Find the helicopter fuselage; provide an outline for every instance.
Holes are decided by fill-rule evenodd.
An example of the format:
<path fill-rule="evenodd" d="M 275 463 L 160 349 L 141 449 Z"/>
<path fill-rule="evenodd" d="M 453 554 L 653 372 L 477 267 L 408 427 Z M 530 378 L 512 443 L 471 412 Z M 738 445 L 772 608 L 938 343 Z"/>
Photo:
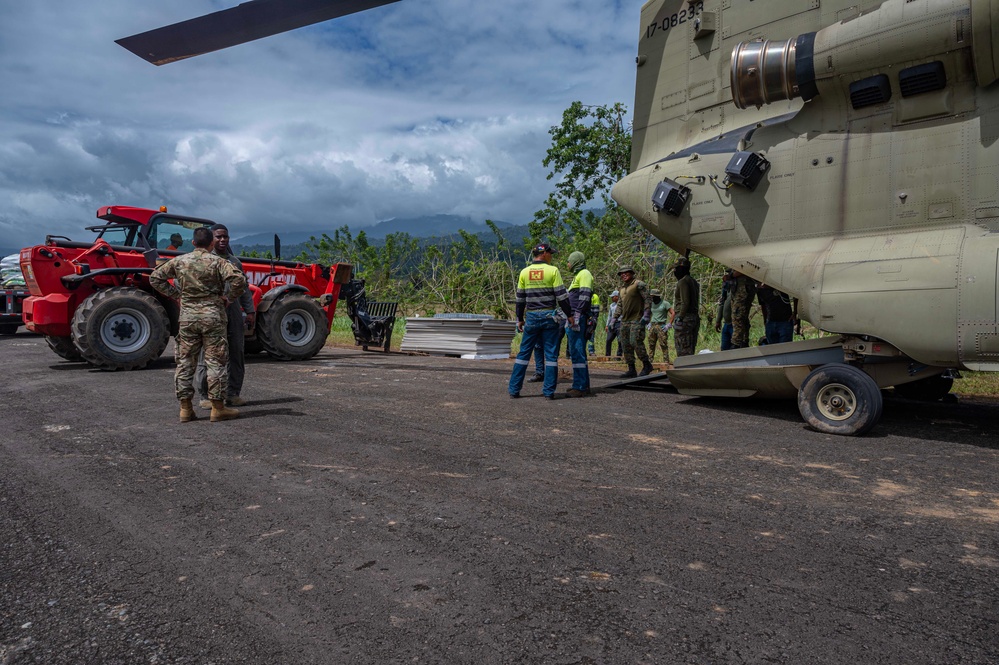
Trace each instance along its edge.
<path fill-rule="evenodd" d="M 806 35 L 776 44 L 764 41 L 758 57 L 739 50 L 760 42 L 741 42 L 731 59 L 730 98 L 750 108 L 741 113 L 730 104 L 688 111 L 671 131 L 653 108 L 649 124 L 636 132 L 638 165 L 614 190 L 613 195 L 648 231 L 679 252 L 695 251 L 799 298 L 799 315 L 823 331 L 883 339 L 923 365 L 999 371 L 999 336 L 996 322 L 999 239 L 999 91 L 975 70 L 982 58 L 971 41 L 984 17 L 973 15 L 973 0 L 889 0 L 870 12 Z M 691 119 L 703 127 L 710 117 L 724 117 L 724 129 L 705 140 L 689 142 Z M 740 155 L 761 162 L 748 181 L 732 166 Z M 664 207 L 653 197 L 664 181 L 681 209 Z M 676 1 L 647 3 L 648 16 L 670 13 Z M 675 149 L 657 159 L 651 150 L 672 144 Z M 668 91 L 660 89 L 660 109 L 670 103 Z M 720 22 L 725 12 L 712 13 L 710 0 L 706 12 Z M 697 39 L 693 25 L 684 37 Z M 807 46 L 809 61 L 801 65 Z"/>

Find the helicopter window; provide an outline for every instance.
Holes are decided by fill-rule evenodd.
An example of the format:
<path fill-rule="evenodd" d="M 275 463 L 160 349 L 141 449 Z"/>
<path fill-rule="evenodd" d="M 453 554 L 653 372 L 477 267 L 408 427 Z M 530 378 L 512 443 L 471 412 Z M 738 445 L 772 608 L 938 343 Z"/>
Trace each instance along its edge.
<path fill-rule="evenodd" d="M 936 61 L 904 69 L 899 72 L 899 83 L 902 97 L 908 97 L 945 88 L 947 81 L 943 62 Z"/>
<path fill-rule="evenodd" d="M 858 109 L 887 102 L 891 99 L 891 89 L 889 78 L 885 75 L 881 74 L 852 82 L 849 87 L 851 103 L 854 109 Z"/>

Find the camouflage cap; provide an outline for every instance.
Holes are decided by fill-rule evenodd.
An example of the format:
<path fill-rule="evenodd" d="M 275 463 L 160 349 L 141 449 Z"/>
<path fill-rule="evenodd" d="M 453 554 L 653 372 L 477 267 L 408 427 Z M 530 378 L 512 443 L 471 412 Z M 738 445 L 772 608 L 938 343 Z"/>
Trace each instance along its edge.
<path fill-rule="evenodd" d="M 658 289 L 651 289 L 650 292 L 650 296 L 654 296 L 653 297 L 657 296 L 661 297 L 662 296 L 662 292 Z"/>
<path fill-rule="evenodd" d="M 674 269 L 678 267 L 685 267 L 690 268 L 691 264 L 688 258 L 680 256 L 676 261 L 673 266 Z"/>
<path fill-rule="evenodd" d="M 617 274 L 620 275 L 630 272 L 630 273 L 635 274 L 635 270 L 629 265 L 622 265 L 619 269 Z"/>

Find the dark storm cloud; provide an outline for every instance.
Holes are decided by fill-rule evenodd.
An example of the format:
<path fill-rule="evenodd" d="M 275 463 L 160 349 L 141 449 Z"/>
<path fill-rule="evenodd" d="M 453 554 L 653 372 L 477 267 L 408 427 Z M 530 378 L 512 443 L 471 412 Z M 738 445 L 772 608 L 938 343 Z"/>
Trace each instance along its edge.
<path fill-rule="evenodd" d="M 640 6 L 592 0 L 477 4 L 464 0 L 412 0 L 156 69 L 117 46 L 113 39 L 236 4 L 193 0 L 139 4 L 117 0 L 82 3 L 54 0 L 44 3 L 4 3 L 0 8 L 0 89 L 5 90 L 0 115 L 0 246 L 38 243 L 47 232 L 83 238 L 97 207 L 110 204 L 156 207 L 164 203 L 176 212 L 222 220 L 240 227 L 240 233 L 349 224 L 355 229 L 391 217 L 443 213 L 524 222 L 541 206 L 551 186 L 541 162 L 550 140 L 547 131 L 573 99 L 596 103 L 632 102 L 634 43 Z"/>

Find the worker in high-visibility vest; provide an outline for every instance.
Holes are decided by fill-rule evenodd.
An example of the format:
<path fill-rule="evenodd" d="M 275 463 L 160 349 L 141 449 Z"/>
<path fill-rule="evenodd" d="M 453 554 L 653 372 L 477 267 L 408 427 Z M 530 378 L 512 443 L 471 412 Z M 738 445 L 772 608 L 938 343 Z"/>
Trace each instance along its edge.
<path fill-rule="evenodd" d="M 558 352 L 559 328 L 572 314 L 569 304 L 568 295 L 558 268 L 550 264 L 554 249 L 547 243 L 541 243 L 532 249 L 533 262 L 522 270 L 517 283 L 516 302 L 517 328 L 522 333 L 521 346 L 515 361 L 508 388 L 509 395 L 513 398 L 519 398 L 535 343 L 540 339 L 544 349 L 545 364 L 543 392 L 546 399 L 555 399 L 558 375 Z M 578 330 L 578 324 L 569 321 Z"/>

